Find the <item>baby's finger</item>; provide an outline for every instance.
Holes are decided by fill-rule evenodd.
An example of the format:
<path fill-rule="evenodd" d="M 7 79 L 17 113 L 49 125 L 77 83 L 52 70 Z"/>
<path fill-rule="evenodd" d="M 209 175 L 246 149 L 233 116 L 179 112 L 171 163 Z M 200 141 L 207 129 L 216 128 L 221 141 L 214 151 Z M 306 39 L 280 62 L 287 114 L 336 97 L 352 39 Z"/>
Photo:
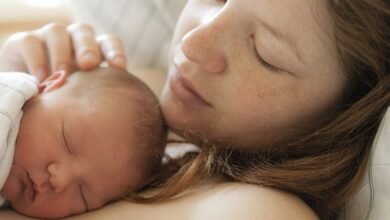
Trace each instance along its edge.
<path fill-rule="evenodd" d="M 72 53 L 73 50 L 69 33 L 67 31 L 65 26 L 60 24 L 53 23 L 41 28 L 43 29 L 42 33 L 45 35 L 46 43 L 47 50 L 50 58 L 50 64 L 52 73 L 64 70 L 66 74 L 70 74 L 73 60 Z"/>
<path fill-rule="evenodd" d="M 26 66 L 29 73 L 37 77 L 39 81 L 42 81 L 48 77 L 50 73 L 49 72 L 47 60 L 47 55 L 44 44 L 39 37 L 29 33 L 23 33 L 19 36 L 20 38 L 20 50 Z"/>
<path fill-rule="evenodd" d="M 68 27 L 68 31 L 71 35 L 72 43 L 73 43 L 73 47 L 75 51 L 76 62 L 80 69 L 92 69 L 98 67 L 101 61 L 101 55 L 99 46 L 95 39 L 95 35 L 94 31 L 92 27 L 88 25 L 80 23 L 72 25 Z"/>
<path fill-rule="evenodd" d="M 117 37 L 113 35 L 102 35 L 97 38 L 97 42 L 100 44 L 101 50 L 105 59 L 109 64 L 110 65 L 119 68 L 125 69 L 127 68 L 127 64 L 125 50 L 122 41 Z"/>

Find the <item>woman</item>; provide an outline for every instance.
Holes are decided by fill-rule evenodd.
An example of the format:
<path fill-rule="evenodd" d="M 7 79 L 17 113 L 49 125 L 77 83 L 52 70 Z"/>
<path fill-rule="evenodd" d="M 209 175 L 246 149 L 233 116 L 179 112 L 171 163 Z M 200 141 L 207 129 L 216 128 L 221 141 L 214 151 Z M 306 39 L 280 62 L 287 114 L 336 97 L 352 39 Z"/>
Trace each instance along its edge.
<path fill-rule="evenodd" d="M 389 6 L 386 0 L 358 1 L 262 1 L 258 0 L 230 1 L 209 1 L 189 0 L 177 25 L 171 50 L 170 67 L 161 97 L 161 106 L 167 123 L 171 129 L 188 140 L 199 145 L 201 149 L 198 154 L 190 154 L 176 162 L 181 166 L 151 194 L 142 195 L 144 200 L 161 201 L 155 204 L 120 203 L 103 210 L 113 217 L 121 214 L 139 219 L 157 218 L 164 219 L 275 219 L 335 219 L 350 195 L 356 190 L 366 166 L 372 142 L 380 120 L 390 101 L 389 52 Z M 56 24 L 31 32 L 12 36 L 2 50 L 0 65 L 1 70 L 11 70 L 28 71 L 42 79 L 48 76 L 47 66 L 54 70 L 60 68 L 65 69 L 69 72 L 76 68 L 86 69 L 97 67 L 102 60 L 107 60 L 110 65 L 125 68 L 124 51 L 119 40 L 114 37 L 102 37 L 96 42 L 92 29 L 85 25 L 73 25 L 67 29 Z M 93 214 L 84 218 L 100 216 Z"/>

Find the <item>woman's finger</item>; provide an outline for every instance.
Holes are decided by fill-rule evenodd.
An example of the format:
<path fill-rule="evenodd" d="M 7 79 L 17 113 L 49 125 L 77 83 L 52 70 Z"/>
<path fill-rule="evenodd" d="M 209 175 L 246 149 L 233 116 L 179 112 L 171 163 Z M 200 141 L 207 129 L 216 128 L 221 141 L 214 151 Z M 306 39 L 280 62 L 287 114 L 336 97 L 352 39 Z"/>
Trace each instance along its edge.
<path fill-rule="evenodd" d="M 103 35 L 97 37 L 97 41 L 100 45 L 104 58 L 108 63 L 110 65 L 119 68 L 126 69 L 127 67 L 127 63 L 125 51 L 124 46 L 121 40 L 117 37 L 113 35 Z"/>
<path fill-rule="evenodd" d="M 80 69 L 92 69 L 98 66 L 102 60 L 102 57 L 99 46 L 95 39 L 95 34 L 93 29 L 91 26 L 81 23 L 77 23 L 68 27 L 68 32 L 70 33 L 73 46 L 75 53 L 76 62 Z"/>
<path fill-rule="evenodd" d="M 47 60 L 47 56 L 46 49 L 44 44 L 39 37 L 30 33 L 20 33 L 20 35 L 16 37 L 19 42 L 19 48 L 15 48 L 21 51 L 21 55 L 23 59 L 26 66 L 27 70 L 30 74 L 36 76 L 40 82 L 41 81 L 48 77 L 50 73 L 49 70 L 49 65 Z"/>
<path fill-rule="evenodd" d="M 39 30 L 40 34 L 45 40 L 49 58 L 50 58 L 50 68 L 52 73 L 63 70 L 68 74 L 72 71 L 71 67 L 73 62 L 73 56 L 72 58 L 73 50 L 72 45 L 69 33 L 67 31 L 65 26 L 57 23 L 53 23 L 43 27 Z"/>

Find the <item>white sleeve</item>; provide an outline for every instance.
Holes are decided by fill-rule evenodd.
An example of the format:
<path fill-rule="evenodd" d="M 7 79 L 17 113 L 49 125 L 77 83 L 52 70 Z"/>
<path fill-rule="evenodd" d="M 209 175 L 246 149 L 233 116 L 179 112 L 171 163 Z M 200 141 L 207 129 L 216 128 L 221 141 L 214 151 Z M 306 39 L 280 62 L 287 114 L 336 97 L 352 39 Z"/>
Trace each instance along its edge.
<path fill-rule="evenodd" d="M 38 92 L 38 83 L 35 78 L 25 73 L 8 72 L 6 73 L 0 73 L 0 189 L 2 188 L 9 174 L 13 160 L 16 139 L 22 114 L 22 108 L 25 102 Z M 0 207 L 4 201 L 0 196 Z"/>

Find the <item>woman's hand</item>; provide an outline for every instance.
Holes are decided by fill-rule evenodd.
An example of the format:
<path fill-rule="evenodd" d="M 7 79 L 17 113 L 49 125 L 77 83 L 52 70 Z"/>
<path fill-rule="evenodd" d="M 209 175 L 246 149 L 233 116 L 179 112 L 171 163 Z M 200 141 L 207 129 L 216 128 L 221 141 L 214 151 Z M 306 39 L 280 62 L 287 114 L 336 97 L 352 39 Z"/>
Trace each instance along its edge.
<path fill-rule="evenodd" d="M 22 32 L 14 34 L 5 41 L 0 52 L 0 72 L 9 71 L 18 71 L 27 72 L 35 76 L 41 81 L 45 79 L 54 72 L 64 70 L 69 74 L 79 69 L 84 70 L 92 69 L 98 67 L 104 60 L 111 66 L 126 69 L 126 58 L 123 45 L 119 38 L 112 35 L 108 35 L 96 36 L 93 28 L 89 25 L 81 23 L 76 23 L 69 26 L 68 27 L 60 24 L 52 23 L 35 30 L 28 32 Z"/>

